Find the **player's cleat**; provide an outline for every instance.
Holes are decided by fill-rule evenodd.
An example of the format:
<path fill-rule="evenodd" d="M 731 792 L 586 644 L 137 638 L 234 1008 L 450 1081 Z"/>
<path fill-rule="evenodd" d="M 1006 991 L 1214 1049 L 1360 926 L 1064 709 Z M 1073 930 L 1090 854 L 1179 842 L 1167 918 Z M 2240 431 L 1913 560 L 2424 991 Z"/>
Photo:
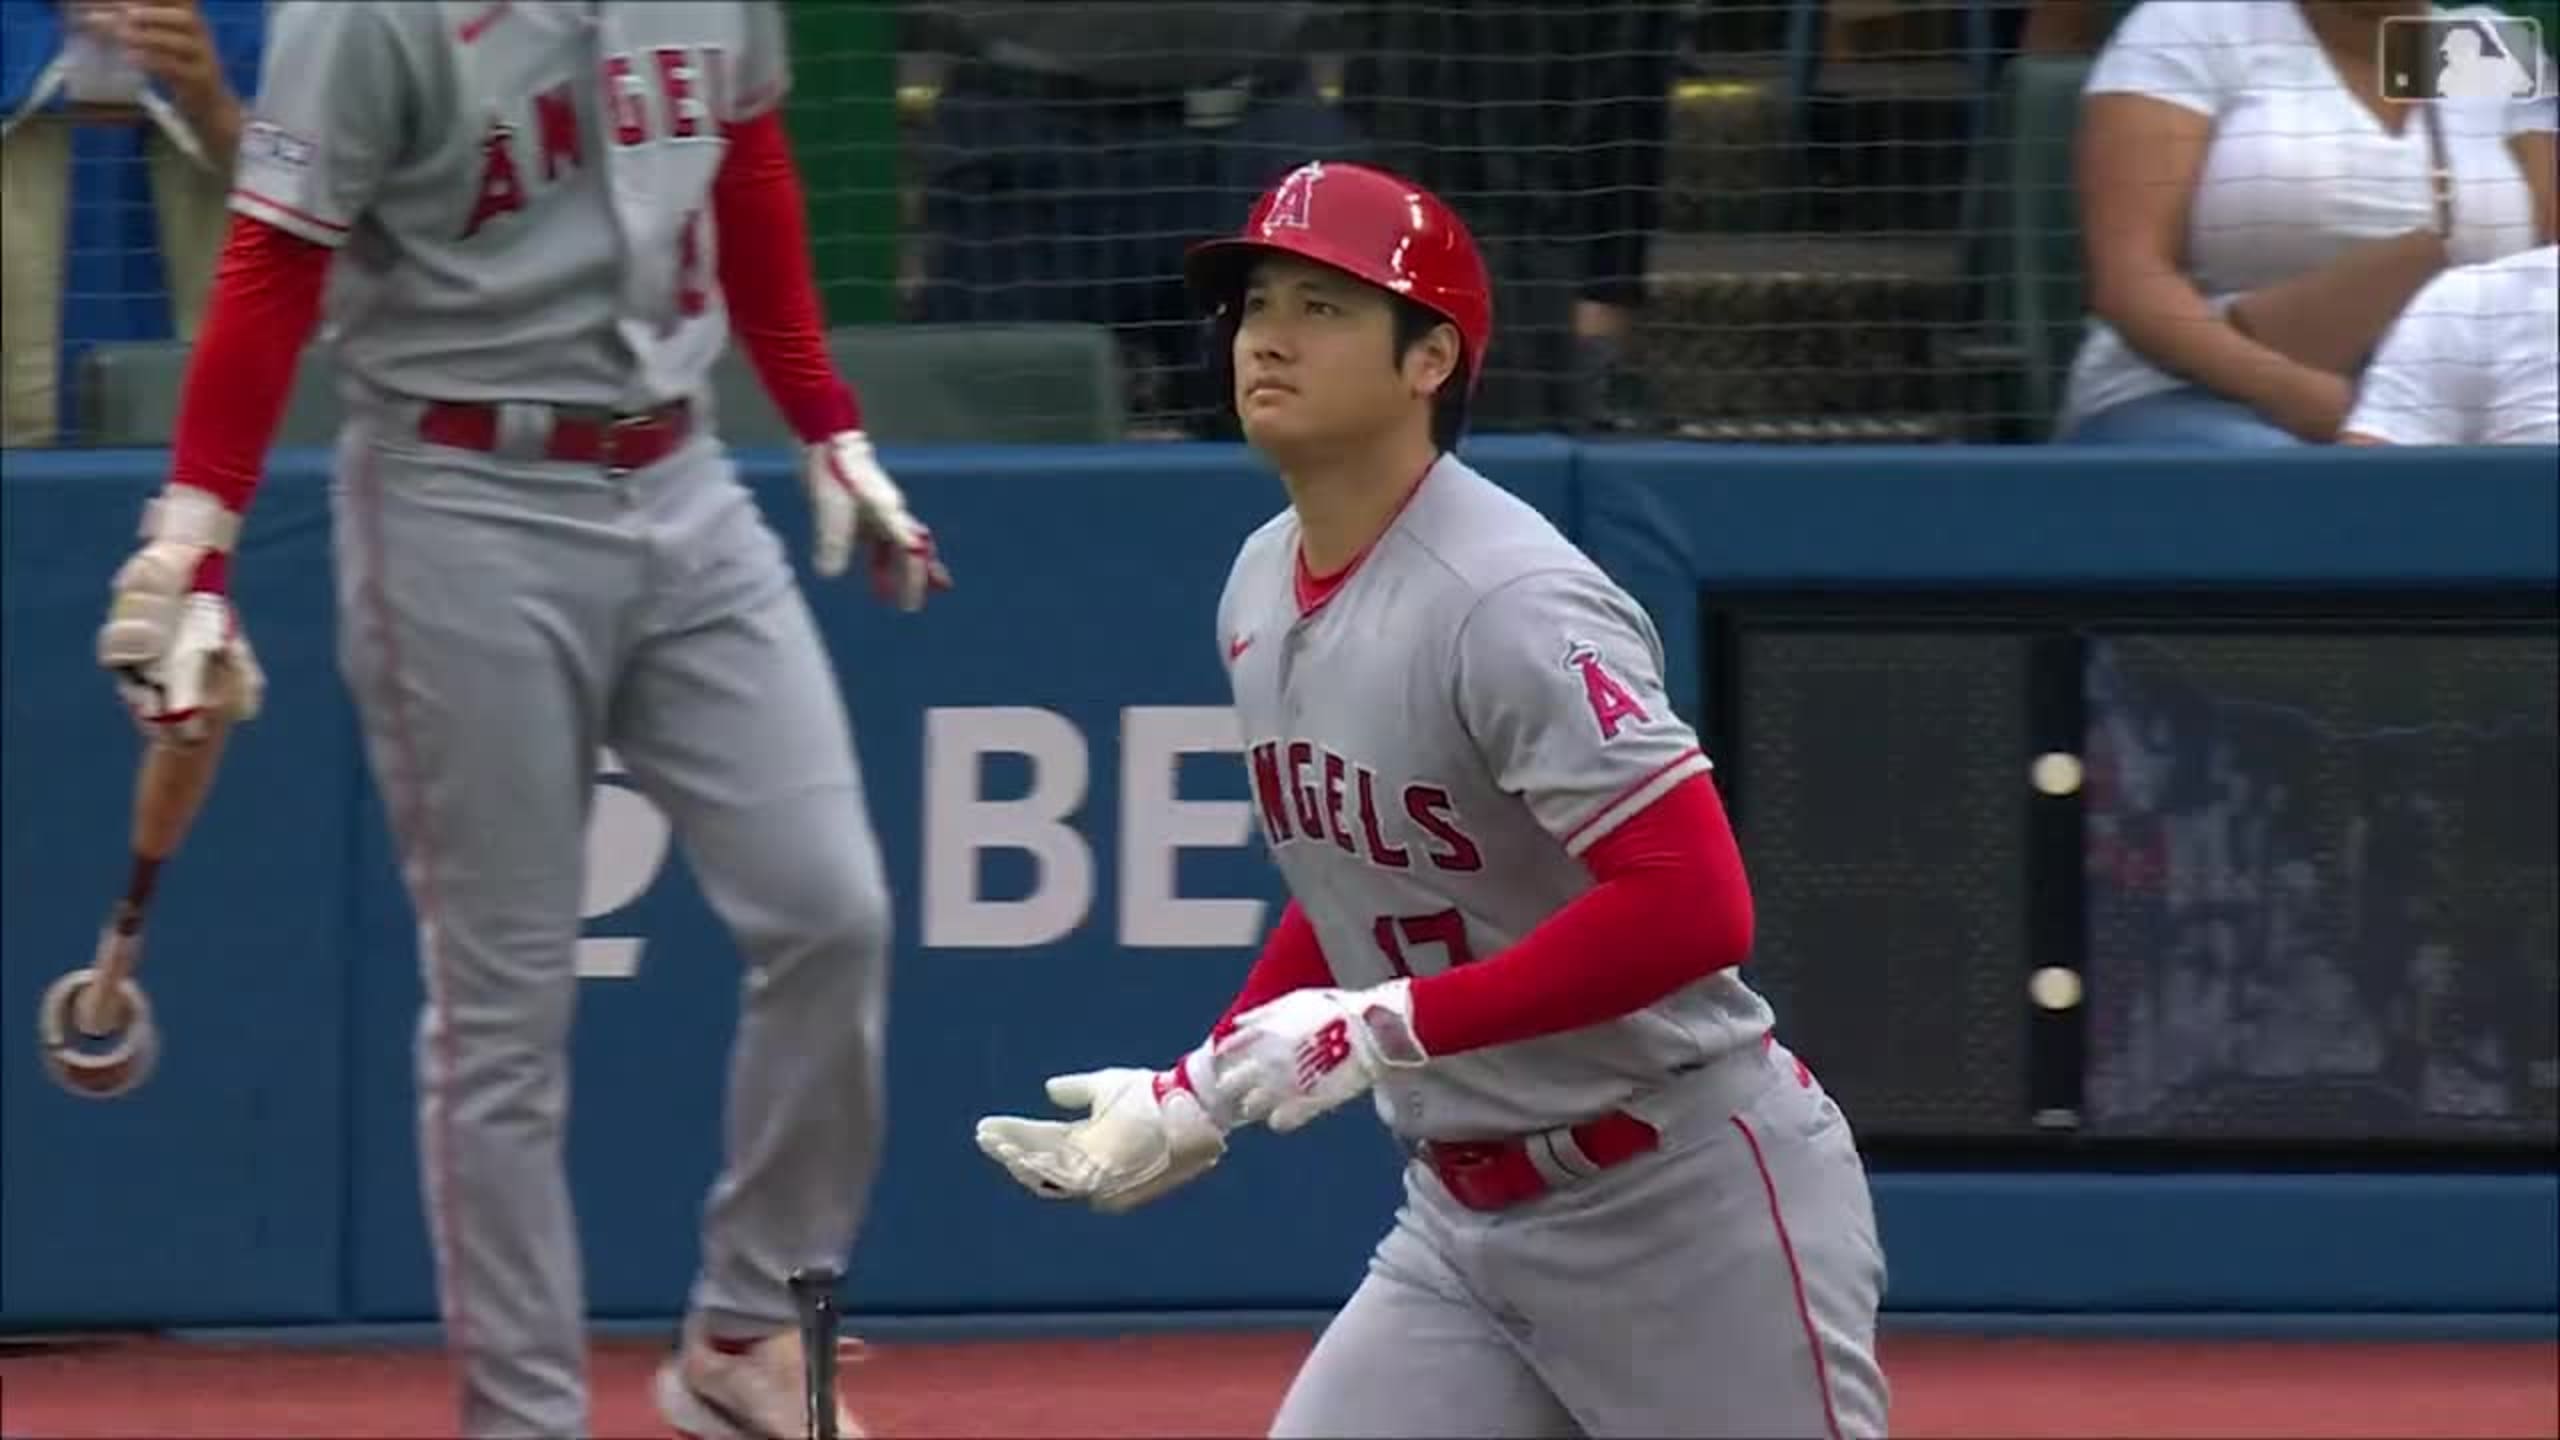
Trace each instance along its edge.
<path fill-rule="evenodd" d="M 688 1321 L 682 1341 L 655 1373 L 654 1392 L 661 1415 L 682 1440 L 807 1440 L 808 1414 L 801 1341 L 797 1330 L 782 1330 L 735 1353 L 713 1346 L 696 1321 Z M 835 1432 L 843 1440 L 863 1440 L 867 1433 L 853 1418 L 839 1392 L 835 1399 Z"/>

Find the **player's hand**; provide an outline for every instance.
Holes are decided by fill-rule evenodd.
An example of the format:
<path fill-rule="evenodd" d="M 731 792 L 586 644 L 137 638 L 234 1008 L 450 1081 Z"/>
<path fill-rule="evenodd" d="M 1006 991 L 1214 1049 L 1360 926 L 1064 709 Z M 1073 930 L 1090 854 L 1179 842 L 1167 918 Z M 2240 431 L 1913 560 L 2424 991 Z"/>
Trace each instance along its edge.
<path fill-rule="evenodd" d="M 1412 1030 L 1409 981 L 1401 978 L 1366 990 L 1315 988 L 1296 990 L 1234 1018 L 1233 1028 L 1214 1042 L 1216 1101 L 1241 1122 L 1261 1122 L 1284 1134 L 1367 1092 L 1385 1069 L 1419 1066 L 1428 1059 Z"/>
<path fill-rule="evenodd" d="M 198 738 L 210 719 L 249 720 L 260 708 L 265 680 L 226 591 L 229 556 L 239 530 L 239 517 L 208 492 L 172 485 L 146 507 L 141 535 L 145 544 L 114 574 L 110 609 L 98 637 L 99 663 L 114 676 L 122 697 L 147 736 L 180 740 Z"/>
<path fill-rule="evenodd" d="M 992 1115 L 978 1121 L 975 1138 L 980 1149 L 1034 1194 L 1050 1199 L 1087 1201 L 1095 1210 L 1117 1214 L 1148 1202 L 1212 1169 L 1225 1153 L 1225 1133 L 1185 1077 L 1187 1061 L 1164 1073 L 1138 1068 L 1113 1068 L 1051 1077 L 1046 1087 L 1049 1100 L 1063 1108 L 1088 1110 L 1087 1117 L 1072 1122 Z"/>
<path fill-rule="evenodd" d="M 951 576 L 936 554 L 932 533 L 910 513 L 901 490 L 880 466 L 864 431 L 843 431 L 807 449 L 802 475 L 812 503 L 815 526 L 814 567 L 821 576 L 832 577 L 844 572 L 856 547 L 864 551 L 876 593 L 905 612 L 922 609 L 931 592 L 951 588 Z"/>

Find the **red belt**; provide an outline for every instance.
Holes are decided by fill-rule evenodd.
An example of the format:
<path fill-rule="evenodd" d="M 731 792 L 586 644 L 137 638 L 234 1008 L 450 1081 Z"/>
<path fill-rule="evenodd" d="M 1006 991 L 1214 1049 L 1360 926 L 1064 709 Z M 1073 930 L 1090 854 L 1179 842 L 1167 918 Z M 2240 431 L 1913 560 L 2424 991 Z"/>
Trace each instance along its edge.
<path fill-rule="evenodd" d="M 1545 1138 L 1535 1136 L 1486 1141 L 1423 1143 L 1419 1154 L 1454 1198 L 1472 1210 L 1491 1211 L 1506 1209 L 1546 1195 L 1555 1186 L 1532 1157 L 1532 1146 L 1549 1148 L 1553 1166 L 1570 1174 L 1584 1167 L 1553 1153 L 1558 1148 Z M 1659 1145 L 1659 1132 L 1648 1122 L 1620 1110 L 1569 1128 L 1572 1144 L 1593 1171 L 1610 1169 L 1651 1151 Z"/>
<path fill-rule="evenodd" d="M 694 432 L 689 401 L 680 399 L 645 412 L 610 417 L 565 410 L 554 410 L 543 450 L 544 459 L 596 465 L 620 472 L 645 468 L 674 453 Z M 483 452 L 496 452 L 501 441 L 501 408 L 493 403 L 435 402 L 427 405 L 416 426 L 420 437 L 431 443 Z"/>

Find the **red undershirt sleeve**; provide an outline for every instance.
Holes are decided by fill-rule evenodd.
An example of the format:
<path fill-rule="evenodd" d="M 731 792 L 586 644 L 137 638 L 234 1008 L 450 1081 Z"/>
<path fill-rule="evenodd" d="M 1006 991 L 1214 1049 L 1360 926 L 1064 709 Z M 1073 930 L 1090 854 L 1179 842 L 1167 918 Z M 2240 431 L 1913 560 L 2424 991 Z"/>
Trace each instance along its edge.
<path fill-rule="evenodd" d="M 1225 1033 L 1239 1015 L 1296 990 L 1331 986 L 1336 982 L 1314 931 L 1301 906 L 1294 900 L 1289 901 L 1237 994 L 1212 1030 L 1212 1036 Z"/>
<path fill-rule="evenodd" d="M 430 49 L 443 22 L 433 6 L 296 5 L 277 8 L 268 21 L 261 70 L 266 77 L 291 76 L 292 84 L 266 84 L 245 122 L 226 206 L 229 222 L 181 393 L 170 462 L 170 483 L 212 494 L 237 515 L 249 507 L 309 341 L 318 329 L 333 255 L 365 218 L 396 162 L 420 93 L 415 57 Z"/>
<path fill-rule="evenodd" d="M 1414 1036 L 1428 1055 L 1449 1055 L 1587 1027 L 1641 1010 L 1748 953 L 1753 913 L 1741 858 L 1699 740 L 1666 693 L 1662 642 L 1644 610 L 1605 574 L 1586 565 L 1566 563 L 1523 573 L 1481 594 L 1457 632 L 1452 680 L 1461 718 L 1500 790 L 1516 796 L 1563 852 L 1584 864 L 1595 882 L 1505 950 L 1411 983 Z"/>
<path fill-rule="evenodd" d="M 208 491 L 235 513 L 246 512 L 259 482 L 265 457 L 290 396 L 301 354 L 317 326 L 333 250 L 247 215 L 234 215 L 219 259 L 206 312 L 183 384 L 171 458 L 171 483 Z"/>
<path fill-rule="evenodd" d="M 802 186 L 779 111 L 769 111 L 728 128 L 729 149 L 711 192 L 718 247 L 718 273 L 732 329 L 776 407 L 803 442 L 816 443 L 835 433 L 861 428 L 862 418 L 854 392 L 839 376 L 826 346 L 822 308 L 814 279 Z"/>
<path fill-rule="evenodd" d="M 1747 876 L 1721 800 L 1710 778 L 1695 774 L 1619 824 L 1582 854 L 1597 883 L 1505 952 L 1412 982 L 1413 1030 L 1425 1053 L 1438 1057 L 1595 1025 L 1646 1008 L 1692 982 L 1744 960 L 1752 943 L 1754 917 Z"/>
<path fill-rule="evenodd" d="M 1289 901 L 1233 1000 L 1208 1033 L 1211 1041 L 1229 1033 L 1239 1015 L 1296 990 L 1331 986 L 1336 982 L 1314 931 L 1298 902 Z M 1157 1078 L 1158 1098 L 1176 1086 L 1200 1094 L 1196 1078 L 1190 1072 L 1188 1054 Z"/>

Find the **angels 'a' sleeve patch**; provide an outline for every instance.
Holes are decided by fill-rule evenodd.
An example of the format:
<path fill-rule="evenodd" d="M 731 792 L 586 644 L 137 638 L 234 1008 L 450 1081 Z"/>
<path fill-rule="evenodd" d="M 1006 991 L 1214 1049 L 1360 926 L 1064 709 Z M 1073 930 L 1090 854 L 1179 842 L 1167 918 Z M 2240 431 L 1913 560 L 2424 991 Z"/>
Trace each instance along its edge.
<path fill-rule="evenodd" d="M 1599 645 L 1576 639 L 1568 644 L 1563 663 L 1578 679 L 1600 741 L 1614 741 L 1628 725 L 1650 723 L 1654 714 L 1612 668 Z"/>
<path fill-rule="evenodd" d="M 1693 731 L 1673 710 L 1662 680 L 1660 650 L 1651 624 L 1632 600 L 1597 573 L 1562 570 L 1523 577 L 1483 597 L 1461 629 L 1458 659 L 1458 704 L 1478 748 L 1504 790 L 1522 797 L 1550 833 L 1577 855 L 1686 778 L 1710 768 Z"/>

